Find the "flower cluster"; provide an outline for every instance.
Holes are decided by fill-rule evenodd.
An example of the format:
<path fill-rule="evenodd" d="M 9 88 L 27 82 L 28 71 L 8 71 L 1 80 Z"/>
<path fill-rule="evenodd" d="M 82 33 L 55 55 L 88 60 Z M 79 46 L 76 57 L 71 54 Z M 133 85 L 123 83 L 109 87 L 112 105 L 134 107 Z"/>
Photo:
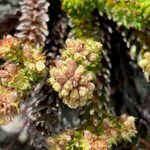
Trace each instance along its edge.
<path fill-rule="evenodd" d="M 108 150 L 108 146 L 109 148 L 107 141 L 104 139 L 100 138 L 97 136 L 91 133 L 90 131 L 86 130 L 84 132 L 84 137 L 88 142 L 90 148 L 88 149 L 93 150 Z"/>
<path fill-rule="evenodd" d="M 119 25 L 123 25 L 128 28 L 132 27 L 133 28 L 138 29 L 149 28 L 149 19 L 145 19 L 149 17 L 150 11 L 149 9 L 144 10 L 144 8 L 148 8 L 150 3 L 149 2 L 148 0 L 143 0 L 129 1 L 131 0 L 126 1 L 108 0 L 109 1 L 103 0 L 97 0 L 93 1 L 89 0 L 81 1 L 77 0 L 73 1 L 67 0 L 63 0 L 62 6 L 64 9 L 72 19 L 76 25 L 83 19 L 89 21 L 91 16 L 91 13 L 96 7 L 101 15 L 107 14 L 105 15 L 107 15 L 109 19 L 113 19 Z M 142 15 L 143 17 L 140 16 Z"/>
<path fill-rule="evenodd" d="M 104 129 L 104 133 L 103 137 L 110 143 L 108 144 L 115 144 L 123 137 L 120 136 L 120 132 L 116 125 L 112 124 L 109 118 L 104 118 L 102 124 L 102 128 Z"/>
<path fill-rule="evenodd" d="M 67 145 L 68 142 L 72 140 L 74 134 L 73 130 L 67 130 L 67 131 L 61 134 L 52 136 L 53 137 L 49 137 L 47 140 L 48 145 L 50 145 L 50 149 L 49 150 L 59 149 L 57 150 L 62 149 L 66 149 Z"/>
<path fill-rule="evenodd" d="M 135 126 L 135 118 L 133 116 L 129 116 L 125 114 L 124 114 L 122 115 L 118 118 L 119 119 L 113 121 L 108 118 L 103 119 L 102 127 L 104 130 L 104 135 L 102 137 L 106 139 L 107 139 L 108 143 L 111 144 L 117 144 L 117 142 L 121 141 L 123 139 L 127 141 L 130 141 L 132 137 L 134 137 L 135 136 L 137 132 Z M 115 124 L 113 123 L 114 121 L 119 123 Z"/>
<path fill-rule="evenodd" d="M 1 123 L 5 123 L 7 122 L 17 113 L 18 109 L 18 96 L 17 92 L 11 89 L 0 86 L 0 121 L 0 125 Z M 3 119 L 3 122 L 1 122 L 2 121 Z"/>
<path fill-rule="evenodd" d="M 92 99 L 95 86 L 93 82 L 95 78 L 94 66 L 96 68 L 99 58 L 100 52 L 98 53 L 101 47 L 101 44 L 92 40 L 89 40 L 85 41 L 85 43 L 81 40 L 76 39 L 78 40 L 67 40 L 66 44 L 67 44 L 66 48 L 62 54 L 62 56 L 61 60 L 57 60 L 56 59 L 55 66 L 50 69 L 50 77 L 49 81 L 55 91 L 59 92 L 59 95 L 61 99 L 62 97 L 64 103 L 66 104 L 71 108 L 76 108 L 80 106 L 84 106 L 90 98 L 91 99 Z M 91 65 L 93 69 L 92 71 L 91 69 Z"/>
<path fill-rule="evenodd" d="M 55 149 L 60 148 L 65 149 L 69 148 L 70 149 L 76 149 L 97 150 L 107 150 L 111 148 L 113 144 L 117 144 L 119 142 L 123 139 L 129 141 L 131 141 L 131 138 L 134 137 L 137 132 L 135 126 L 135 122 L 134 124 L 135 119 L 134 117 L 124 114 L 117 118 L 110 116 L 112 117 L 109 116 L 105 118 L 101 118 L 101 121 L 99 125 L 93 130 L 93 126 L 90 125 L 88 121 L 88 124 L 86 126 L 82 126 L 82 129 L 76 130 L 68 130 L 61 134 L 55 135 L 51 137 L 49 137 L 47 141 L 50 146 L 50 149 Z"/>
<path fill-rule="evenodd" d="M 32 45 L 27 44 L 23 44 L 17 39 L 9 35 L 5 37 L 3 38 L 5 39 L 0 40 L 0 54 L 1 58 L 5 60 L 6 62 L 5 64 L 1 66 L 0 72 L 0 76 L 1 84 L 9 87 L 14 88 L 17 90 L 26 90 L 30 88 L 31 86 L 31 81 L 32 83 L 34 82 L 44 75 L 46 67 L 45 66 L 45 58 L 43 54 L 42 55 L 41 50 L 40 48 L 36 48 Z"/>
<path fill-rule="evenodd" d="M 50 71 L 51 79 L 50 77 L 49 81 L 52 85 L 54 89 L 55 90 L 60 93 L 59 94 L 60 98 L 62 98 L 64 103 L 68 105 L 68 106 L 72 108 L 76 108 L 80 106 L 84 106 L 86 104 L 87 100 L 92 98 L 93 96 L 93 92 L 95 87 L 93 83 L 92 82 L 94 78 L 94 76 L 92 72 L 90 72 L 86 71 L 86 69 L 83 65 L 79 65 L 73 60 L 62 62 L 64 61 L 59 60 L 57 61 L 56 62 L 56 67 L 53 67 Z"/>
<path fill-rule="evenodd" d="M 14 63 L 6 62 L 5 64 L 1 66 L 0 73 L 0 75 L 1 83 L 4 84 L 7 82 L 10 82 L 15 78 L 13 77 L 17 76 L 18 72 L 18 68 L 17 67 Z"/>
<path fill-rule="evenodd" d="M 4 123 L 8 122 L 13 115 L 16 114 L 17 110 L 17 104 L 19 104 L 19 101 L 20 97 L 23 93 L 25 91 L 31 88 L 32 83 L 35 83 L 39 79 L 45 75 L 46 68 L 45 65 L 45 58 L 41 51 L 43 49 L 37 48 L 36 49 L 34 45 L 24 44 L 16 38 L 13 37 L 9 35 L 4 37 L 4 38 L 0 40 L 0 58 L 4 60 L 4 65 L 3 63 L 0 67 L 0 118 L 0 123 Z"/>
<path fill-rule="evenodd" d="M 101 51 L 100 50 L 102 47 L 101 43 L 95 41 L 91 39 L 83 40 L 85 41 L 78 39 L 67 39 L 66 42 L 66 48 L 62 53 L 62 58 L 63 60 L 72 59 L 79 63 L 85 65 L 83 66 L 91 67 L 95 68 L 97 64 L 99 61 L 101 55 Z"/>
<path fill-rule="evenodd" d="M 15 55 L 19 57 L 18 54 L 21 54 L 17 52 L 20 48 L 21 44 L 17 39 L 12 37 L 11 35 L 8 35 L 4 37 L 4 38 L 0 40 L 0 58 L 2 58 L 7 59 L 5 58 L 12 59 L 14 61 L 18 58 L 15 58 L 15 56 L 13 57 L 12 55 Z"/>
<path fill-rule="evenodd" d="M 23 47 L 23 51 L 24 63 L 25 67 L 26 67 L 39 73 L 41 73 L 45 68 L 45 59 L 44 55 L 35 48 L 34 49 L 31 45 L 27 45 L 27 44 Z"/>
<path fill-rule="evenodd" d="M 50 145 L 50 150 L 57 149 L 77 149 L 94 150 L 108 150 L 108 144 L 106 140 L 95 135 L 90 132 L 91 131 L 86 130 L 82 132 L 80 131 L 69 130 L 61 134 L 52 136 L 53 137 L 49 137 L 47 140 L 48 145 Z"/>
<path fill-rule="evenodd" d="M 150 77 L 150 52 L 145 52 L 143 56 L 143 59 L 139 61 L 139 66 L 143 69 L 146 74 L 147 72 L 148 77 Z"/>
<path fill-rule="evenodd" d="M 125 114 L 124 114 L 120 116 L 120 120 L 123 124 L 123 129 L 121 131 L 121 135 L 124 140 L 126 140 L 131 141 L 131 137 L 134 137 L 136 135 L 137 131 L 135 125 L 135 118 L 133 116 L 129 116 Z"/>

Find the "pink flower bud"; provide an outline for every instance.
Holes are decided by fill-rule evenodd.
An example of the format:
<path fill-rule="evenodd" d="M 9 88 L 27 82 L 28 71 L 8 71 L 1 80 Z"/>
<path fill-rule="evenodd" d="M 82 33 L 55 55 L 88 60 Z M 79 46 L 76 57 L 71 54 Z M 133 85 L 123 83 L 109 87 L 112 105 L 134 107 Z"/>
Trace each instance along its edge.
<path fill-rule="evenodd" d="M 85 44 L 81 43 L 83 44 L 79 44 L 76 49 L 79 53 L 80 52 L 84 50 L 85 46 Z"/>
<path fill-rule="evenodd" d="M 10 75 L 7 71 L 3 70 L 0 70 L 0 78 L 6 78 L 10 77 Z"/>
<path fill-rule="evenodd" d="M 11 63 L 7 65 L 6 65 L 5 69 L 12 75 L 16 73 L 17 69 L 16 65 L 15 64 L 11 64 Z"/>

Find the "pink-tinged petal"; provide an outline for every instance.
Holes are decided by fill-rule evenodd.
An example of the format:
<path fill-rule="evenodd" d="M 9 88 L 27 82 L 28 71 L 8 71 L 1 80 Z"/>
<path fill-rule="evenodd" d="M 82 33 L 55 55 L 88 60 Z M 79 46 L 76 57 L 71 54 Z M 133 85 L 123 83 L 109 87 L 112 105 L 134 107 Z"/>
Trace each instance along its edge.
<path fill-rule="evenodd" d="M 55 76 L 54 76 L 57 82 L 58 82 L 63 85 L 64 84 L 66 83 L 68 79 L 66 75 L 65 74 L 57 73 L 59 74 L 55 74 Z"/>
<path fill-rule="evenodd" d="M 84 50 L 85 46 L 85 44 L 81 43 L 82 44 L 78 44 L 76 48 L 77 51 L 80 52 Z"/>
<path fill-rule="evenodd" d="M 61 60 L 57 60 L 55 61 L 54 62 L 56 67 L 61 68 L 63 66 L 63 62 Z"/>
<path fill-rule="evenodd" d="M 87 57 L 88 61 L 95 61 L 96 59 L 96 54 L 92 53 L 90 53 L 90 55 L 89 53 Z"/>
<path fill-rule="evenodd" d="M 78 66 L 78 67 L 75 72 L 74 74 L 74 78 L 77 80 L 79 80 L 81 76 L 82 76 L 85 71 L 85 69 L 83 65 L 82 65 Z"/>
<path fill-rule="evenodd" d="M 73 61 L 68 61 L 67 64 L 68 68 L 69 68 L 66 74 L 66 75 L 68 78 L 72 77 L 75 72 L 75 71 L 77 68 L 77 63 L 76 62 L 72 60 Z"/>

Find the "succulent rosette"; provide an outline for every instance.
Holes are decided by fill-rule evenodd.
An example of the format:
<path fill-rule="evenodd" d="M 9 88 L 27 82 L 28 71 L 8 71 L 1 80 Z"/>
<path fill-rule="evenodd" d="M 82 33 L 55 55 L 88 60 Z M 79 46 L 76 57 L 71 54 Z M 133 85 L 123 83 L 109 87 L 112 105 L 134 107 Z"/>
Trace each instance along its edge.
<path fill-rule="evenodd" d="M 55 90 L 60 93 L 59 94 L 60 98 L 62 98 L 64 103 L 68 105 L 68 106 L 72 108 L 76 108 L 80 106 L 84 106 L 87 102 L 89 98 L 90 100 L 93 96 L 93 92 L 95 88 L 95 86 L 93 83 L 94 78 L 95 78 L 93 73 L 91 71 L 87 71 L 85 67 L 82 65 L 77 64 L 77 62 L 73 60 L 63 61 L 59 60 L 57 61 L 56 62 L 56 67 L 54 67 L 50 69 L 50 73 L 51 77 L 50 77 L 49 81 L 54 89 Z"/>
<path fill-rule="evenodd" d="M 49 81 L 55 91 L 59 92 L 59 97 L 62 98 L 63 102 L 71 108 L 76 108 L 81 106 L 85 106 L 88 100 L 92 99 L 94 90 L 95 88 L 94 82 L 96 74 L 96 69 L 100 59 L 101 53 L 101 44 L 98 42 L 94 41 L 91 39 L 86 40 L 74 39 L 68 39 L 66 42 L 66 46 L 63 52 L 62 51 L 62 56 L 60 60 L 56 60 L 55 62 L 55 66 L 50 67 L 50 77 Z"/>

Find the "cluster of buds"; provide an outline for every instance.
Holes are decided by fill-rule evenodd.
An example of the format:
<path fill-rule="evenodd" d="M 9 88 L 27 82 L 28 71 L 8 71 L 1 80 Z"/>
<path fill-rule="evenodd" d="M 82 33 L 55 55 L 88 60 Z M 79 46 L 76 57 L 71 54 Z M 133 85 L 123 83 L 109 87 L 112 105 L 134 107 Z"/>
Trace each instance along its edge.
<path fill-rule="evenodd" d="M 10 61 L 17 62 L 15 61 L 16 59 L 18 63 L 23 63 L 26 67 L 33 68 L 39 72 L 44 69 L 45 69 L 45 58 L 43 54 L 42 53 L 42 48 L 37 48 L 33 45 L 29 44 L 24 44 L 20 42 L 17 38 L 10 36 L 12 35 L 7 35 L 7 36 L 0 40 L 0 58 L 2 58 Z M 38 64 L 35 64 L 36 63 Z"/>
<path fill-rule="evenodd" d="M 67 145 L 67 143 L 71 141 L 73 138 L 74 133 L 73 130 L 67 130 L 66 132 L 58 135 L 54 135 L 54 136 L 48 138 L 47 141 L 48 145 L 50 145 L 50 150 L 59 149 L 57 150 L 66 149 Z"/>
<path fill-rule="evenodd" d="M 146 74 L 147 74 L 148 78 L 150 78 L 150 52 L 145 52 L 143 56 L 143 59 L 139 61 L 139 66 L 143 69 Z"/>
<path fill-rule="evenodd" d="M 0 87 L 0 119 L 5 121 L 3 122 L 5 123 L 7 122 L 17 113 L 18 109 L 18 96 L 17 92 L 11 89 L 5 88 L 1 86 Z"/>
<path fill-rule="evenodd" d="M 80 149 L 93 150 L 108 150 L 109 148 L 108 144 L 106 140 L 95 135 L 90 132 L 91 131 L 86 130 L 82 132 L 83 131 L 79 131 L 67 130 L 67 131 L 61 134 L 52 136 L 53 137 L 49 137 L 47 140 L 48 145 L 50 145 L 50 150 L 58 149 L 74 149 L 76 146 L 76 149 Z M 79 138 L 80 136 L 80 140 Z"/>
<path fill-rule="evenodd" d="M 44 56 L 42 53 L 42 48 L 36 48 L 35 45 L 25 44 L 24 44 L 17 39 L 9 35 L 0 40 L 0 54 L 1 58 L 5 60 L 7 62 L 3 65 L 2 66 L 0 72 L 0 79 L 2 84 L 6 86 L 14 88 L 18 90 L 26 90 L 30 88 L 31 86 L 31 82 L 36 82 L 34 81 L 45 75 L 46 71 L 45 61 L 46 61 Z"/>
<path fill-rule="evenodd" d="M 61 60 L 56 60 L 55 63 L 55 67 L 51 67 L 50 72 L 50 77 L 49 81 L 55 91 L 59 92 L 59 97 L 63 99 L 63 102 L 71 108 L 75 108 L 83 106 L 87 103 L 88 100 L 92 99 L 95 86 L 93 82 L 95 78 L 95 68 L 96 68 L 100 58 L 100 52 L 101 44 L 90 39 L 83 41 L 79 39 L 75 40 L 69 38 L 66 42 L 66 47 L 62 53 L 62 55 Z"/>
<path fill-rule="evenodd" d="M 90 131 L 86 130 L 84 132 L 84 137 L 88 142 L 90 148 L 88 149 L 93 150 L 108 150 L 109 148 L 108 144 L 106 140 L 102 138 L 100 138 L 97 136 L 91 133 Z"/>
<path fill-rule="evenodd" d="M 103 136 L 106 140 L 107 138 L 108 143 L 111 144 L 117 144 L 117 143 L 120 139 L 121 138 L 120 135 L 120 131 L 119 130 L 115 125 L 111 124 L 111 120 L 110 122 L 109 118 L 104 118 L 103 120 L 102 127 L 104 130 L 104 135 Z"/>
<path fill-rule="evenodd" d="M 134 137 L 137 133 L 137 131 L 135 125 L 135 118 L 133 116 L 129 116 L 125 114 L 121 115 L 119 119 L 120 119 L 120 120 L 123 124 L 123 129 L 121 131 L 121 137 L 125 140 L 131 141 L 131 137 Z"/>
<path fill-rule="evenodd" d="M 0 73 L 0 79 L 2 84 L 6 85 L 6 83 L 11 82 L 12 82 L 17 75 L 18 75 L 18 71 L 19 71 L 17 67 L 14 63 L 6 62 L 5 64 L 1 66 Z"/>
<path fill-rule="evenodd" d="M 38 50 L 32 46 L 28 44 L 25 44 L 23 48 L 23 53 L 24 63 L 25 67 L 30 68 L 28 69 L 34 70 L 34 71 L 39 73 L 46 69 L 45 63 L 46 61 L 44 55 Z"/>
<path fill-rule="evenodd" d="M 105 139 L 107 139 L 107 141 L 110 145 L 115 144 L 123 139 L 128 141 L 132 140 L 130 139 L 135 136 L 137 132 L 136 130 L 135 123 L 135 118 L 133 116 L 129 116 L 125 114 L 121 115 L 117 120 L 116 119 L 114 123 L 108 118 L 104 118 L 102 123 L 102 127 L 104 131 L 104 134 L 101 136 Z"/>
<path fill-rule="evenodd" d="M 65 60 L 70 58 L 74 60 L 79 63 L 84 64 L 82 65 L 87 66 L 96 67 L 94 66 L 98 63 L 95 62 L 99 62 L 100 57 L 101 53 L 100 48 L 101 50 L 102 46 L 101 43 L 91 40 L 93 39 L 88 39 L 84 41 L 83 41 L 79 39 L 74 39 L 76 40 L 71 39 L 67 39 L 66 42 L 66 47 L 64 51 L 62 53 L 62 59 Z"/>
<path fill-rule="evenodd" d="M 5 36 L 3 39 L 0 40 L 0 58 L 5 58 L 8 53 L 11 52 L 14 47 L 19 47 L 20 43 L 18 40 L 10 35 Z"/>
<path fill-rule="evenodd" d="M 51 68 L 50 70 L 50 74 L 51 76 L 49 80 L 50 84 L 51 84 L 55 91 L 59 92 L 60 99 L 61 98 L 62 98 L 64 103 L 68 105 L 71 108 L 76 108 L 80 106 L 84 106 L 87 102 L 87 100 L 92 98 L 93 96 L 93 92 L 95 88 L 94 84 L 92 83 L 94 79 L 94 74 L 91 72 L 86 70 L 86 68 L 81 64 L 80 66 L 76 61 L 72 60 L 65 61 L 59 60 L 57 60 L 56 63 L 56 67 Z"/>

